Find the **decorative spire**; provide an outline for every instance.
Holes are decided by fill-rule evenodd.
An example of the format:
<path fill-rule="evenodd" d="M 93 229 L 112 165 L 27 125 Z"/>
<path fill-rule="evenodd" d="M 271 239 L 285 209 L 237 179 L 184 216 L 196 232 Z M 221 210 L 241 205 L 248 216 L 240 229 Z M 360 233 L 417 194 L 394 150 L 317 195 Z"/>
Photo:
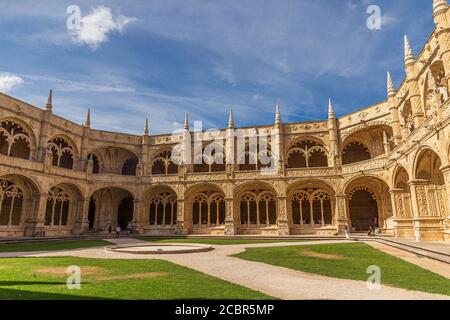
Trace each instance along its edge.
<path fill-rule="evenodd" d="M 48 95 L 47 104 L 46 102 L 45 109 L 48 111 L 52 111 L 52 90 L 50 90 Z"/>
<path fill-rule="evenodd" d="M 390 73 L 388 70 L 387 75 L 387 92 L 388 96 L 392 96 L 396 94 L 396 90 Z"/>
<path fill-rule="evenodd" d="M 144 132 L 142 133 L 146 136 L 150 135 L 149 134 L 148 118 L 145 118 Z"/>
<path fill-rule="evenodd" d="M 414 63 L 415 60 L 413 52 L 408 38 L 406 34 L 404 37 L 404 48 L 405 60 L 405 64 L 407 65 L 411 63 Z"/>
<path fill-rule="evenodd" d="M 90 128 L 91 123 L 90 118 L 90 108 L 88 108 L 86 117 L 85 126 L 85 127 Z"/>
<path fill-rule="evenodd" d="M 189 130 L 189 122 L 188 113 L 185 113 L 184 124 L 184 128 L 185 130 Z"/>
<path fill-rule="evenodd" d="M 335 115 L 333 106 L 331 98 L 329 98 L 328 111 L 329 118 L 330 117 L 334 117 Z"/>
<path fill-rule="evenodd" d="M 278 103 L 276 105 L 276 109 L 275 124 L 279 125 L 280 124 L 282 123 L 280 111 L 280 107 Z"/>
<path fill-rule="evenodd" d="M 229 112 L 229 116 L 228 127 L 229 129 L 233 129 L 234 127 L 234 122 L 232 108 L 230 108 Z"/>
<path fill-rule="evenodd" d="M 434 14 L 436 14 L 440 12 L 442 10 L 446 9 L 448 6 L 448 1 L 446 0 L 433 0 L 433 10 Z"/>

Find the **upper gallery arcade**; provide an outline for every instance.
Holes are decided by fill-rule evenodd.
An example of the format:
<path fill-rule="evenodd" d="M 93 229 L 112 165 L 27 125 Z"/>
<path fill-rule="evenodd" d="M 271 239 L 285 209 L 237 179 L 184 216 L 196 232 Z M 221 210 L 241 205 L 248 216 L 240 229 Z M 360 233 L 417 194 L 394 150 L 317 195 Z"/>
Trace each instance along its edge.
<path fill-rule="evenodd" d="M 142 136 L 102 131 L 91 128 L 89 110 L 84 125 L 79 125 L 54 114 L 51 90 L 44 110 L 0 93 L 0 236 L 28 236 L 77 234 L 91 232 L 104 232 L 117 224 L 126 227 L 130 222 L 135 232 L 150 234 L 250 234 L 273 235 L 335 234 L 348 225 L 355 231 L 365 231 L 375 223 L 379 223 L 382 233 L 422 240 L 450 240 L 450 12 L 447 0 L 433 0 L 433 16 L 436 27 L 419 55 L 414 55 L 408 37 L 404 38 L 405 78 L 399 88 L 395 88 L 391 76 L 387 73 L 387 97 L 385 101 L 339 118 L 335 116 L 330 100 L 327 120 L 301 123 L 283 123 L 278 107 L 273 125 L 255 127 L 256 132 L 264 130 L 270 133 L 267 151 L 258 146 L 252 151 L 249 142 L 244 145 L 243 156 L 247 161 L 263 151 L 276 154 L 275 171 L 265 175 L 261 161 L 239 163 L 232 161 L 226 151 L 234 148 L 234 119 L 230 111 L 228 127 L 220 131 L 224 163 L 211 163 L 204 157 L 196 164 L 179 163 L 171 158 L 171 150 L 181 142 L 192 144 L 199 140 L 206 144 L 212 138 L 208 132 L 191 132 L 187 115 L 183 132 L 178 135 L 150 135 L 147 120 Z"/>

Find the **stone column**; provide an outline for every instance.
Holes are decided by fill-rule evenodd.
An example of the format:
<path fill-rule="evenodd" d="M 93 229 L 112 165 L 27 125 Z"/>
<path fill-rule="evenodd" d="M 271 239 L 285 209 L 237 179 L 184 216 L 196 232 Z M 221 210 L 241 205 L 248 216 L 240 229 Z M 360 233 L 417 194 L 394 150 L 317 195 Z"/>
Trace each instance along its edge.
<path fill-rule="evenodd" d="M 390 192 L 395 224 L 394 227 L 394 233 L 395 237 L 404 238 L 412 238 L 414 237 L 412 216 L 411 218 L 406 211 L 406 207 L 404 202 L 405 200 L 404 193 L 406 192 L 402 189 L 391 189 Z"/>
<path fill-rule="evenodd" d="M 410 186 L 412 198 L 413 220 L 413 227 L 414 239 L 417 241 L 436 241 L 443 240 L 442 216 L 439 216 L 437 212 L 431 212 L 429 202 L 427 184 L 428 182 L 424 180 L 415 180 L 410 182 Z"/>
<path fill-rule="evenodd" d="M 289 229 L 287 215 L 287 197 L 285 196 L 279 196 L 278 198 L 277 196 L 278 202 L 278 217 L 277 221 L 278 229 L 278 234 L 284 236 L 289 235 Z"/>
<path fill-rule="evenodd" d="M 186 208 L 184 199 L 178 199 L 177 202 L 177 212 L 176 225 L 175 234 L 180 235 L 187 235 L 189 231 L 189 226 L 187 222 L 186 220 L 185 222 L 185 210 Z"/>
<path fill-rule="evenodd" d="M 76 221 L 74 233 L 81 234 L 85 234 L 88 232 L 89 228 L 89 221 L 88 219 L 90 202 L 90 198 L 89 198 L 81 200 L 78 204 L 79 208 L 79 214 Z"/>
<path fill-rule="evenodd" d="M 45 225 L 45 217 L 48 197 L 48 193 L 37 193 L 35 196 L 36 202 L 35 211 L 33 215 L 28 219 L 27 224 L 28 225 L 25 230 L 25 236 L 32 237 L 36 237 L 45 236 L 44 223 Z"/>
<path fill-rule="evenodd" d="M 447 199 L 447 207 L 449 211 L 450 209 L 450 165 L 446 167 L 442 169 L 441 168 L 444 177 L 445 187 Z M 447 218 L 450 220 L 450 211 Z"/>
<path fill-rule="evenodd" d="M 339 235 L 344 233 L 344 229 L 346 225 L 349 225 L 349 221 L 346 202 L 346 195 L 342 193 L 336 195 L 335 208 L 335 216 L 336 216 L 335 220 L 337 224 L 338 231 Z"/>
<path fill-rule="evenodd" d="M 236 233 L 235 223 L 234 216 L 234 200 L 232 197 L 229 197 L 225 198 L 225 208 L 226 212 L 225 225 L 224 235 L 235 235 Z"/>
<path fill-rule="evenodd" d="M 142 211 L 141 201 L 138 199 L 134 199 L 133 202 L 133 215 L 132 230 L 132 234 L 143 233 L 144 229 L 144 223 L 142 214 L 143 210 Z"/>

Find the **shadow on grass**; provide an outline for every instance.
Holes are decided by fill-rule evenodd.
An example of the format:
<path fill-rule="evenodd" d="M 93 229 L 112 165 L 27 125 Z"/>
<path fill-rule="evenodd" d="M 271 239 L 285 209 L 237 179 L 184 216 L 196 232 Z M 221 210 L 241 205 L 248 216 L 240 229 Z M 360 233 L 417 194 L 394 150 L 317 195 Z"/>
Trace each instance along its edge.
<path fill-rule="evenodd" d="M 29 285 L 63 285 L 67 283 L 63 282 L 59 282 L 41 281 L 0 281 L 0 287 L 5 286 L 10 286 Z M 1 287 L 0 290 L 3 290 Z"/>
<path fill-rule="evenodd" d="M 46 292 L 29 291 L 12 289 L 8 289 L 0 288 L 0 300 L 111 300 L 107 298 L 76 295 L 77 294 L 50 293 Z"/>

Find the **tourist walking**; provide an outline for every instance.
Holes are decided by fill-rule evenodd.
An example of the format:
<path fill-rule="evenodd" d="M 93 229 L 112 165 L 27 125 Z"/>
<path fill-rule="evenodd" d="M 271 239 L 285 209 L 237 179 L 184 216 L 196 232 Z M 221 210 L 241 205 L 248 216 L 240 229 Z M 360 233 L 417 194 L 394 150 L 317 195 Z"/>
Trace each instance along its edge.
<path fill-rule="evenodd" d="M 116 228 L 116 237 L 119 238 L 120 236 L 121 229 L 120 225 L 117 225 Z"/>
<path fill-rule="evenodd" d="M 369 226 L 368 236 L 373 236 L 374 235 L 374 231 L 372 226 Z"/>
<path fill-rule="evenodd" d="M 350 230 L 348 225 L 347 224 L 344 228 L 344 234 L 347 240 L 348 239 L 350 238 Z"/>

